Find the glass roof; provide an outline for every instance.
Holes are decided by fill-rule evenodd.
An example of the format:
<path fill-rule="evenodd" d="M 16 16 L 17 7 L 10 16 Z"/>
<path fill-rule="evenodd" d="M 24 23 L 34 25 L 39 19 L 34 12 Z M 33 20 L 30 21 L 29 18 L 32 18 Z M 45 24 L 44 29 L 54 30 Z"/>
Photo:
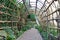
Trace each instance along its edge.
<path fill-rule="evenodd" d="M 28 2 L 28 7 L 29 7 L 29 13 L 30 11 L 33 12 L 39 16 L 41 16 L 43 19 L 46 15 L 48 15 L 48 17 L 50 17 L 49 19 L 56 18 L 57 15 L 59 14 L 59 12 L 55 12 L 60 7 L 60 4 L 59 3 L 60 3 L 59 1 L 60 1 L 60 0 L 56 1 L 56 0 L 18 0 L 20 2 L 24 3 L 23 1 L 25 1 L 26 2 L 27 1 Z M 53 12 L 54 14 L 52 14 Z M 56 22 L 54 22 L 56 24 Z M 26 4 L 27 5 L 27 4 Z M 55 13 L 54 12 L 55 12 Z M 48 14 L 49 14 L 49 15 Z M 57 14 L 57 15 L 56 14 Z"/>
<path fill-rule="evenodd" d="M 39 9 L 43 6 L 45 0 L 29 0 L 31 2 L 29 3 L 31 6 L 31 8 L 35 8 L 37 5 L 38 10 Z M 19 2 L 23 3 L 23 0 L 16 0 Z M 24 0 L 26 1 L 28 0 L 26 0 Z M 37 2 L 36 3 L 36 1 L 37 1 Z"/>
<path fill-rule="evenodd" d="M 30 3 L 31 7 L 36 7 L 36 5 L 38 9 L 40 9 L 44 3 L 45 0 L 30 0 Z M 36 3 L 36 1 L 37 1 L 37 2 Z"/>
<path fill-rule="evenodd" d="M 38 10 L 40 14 L 41 14 L 40 12 L 42 12 L 46 10 L 53 0 L 17 0 L 18 2 L 24 3 L 24 2 L 27 2 L 27 4 L 26 5 L 29 6 L 27 8 L 30 7 L 30 9 L 34 10 L 36 14 L 36 11 Z M 58 2 L 57 3 L 55 2 L 55 4 L 52 4 L 51 6 L 56 6 L 56 4 L 58 5 Z M 24 1 L 24 2 L 23 1 Z M 28 4 L 28 5 L 27 4 Z"/>

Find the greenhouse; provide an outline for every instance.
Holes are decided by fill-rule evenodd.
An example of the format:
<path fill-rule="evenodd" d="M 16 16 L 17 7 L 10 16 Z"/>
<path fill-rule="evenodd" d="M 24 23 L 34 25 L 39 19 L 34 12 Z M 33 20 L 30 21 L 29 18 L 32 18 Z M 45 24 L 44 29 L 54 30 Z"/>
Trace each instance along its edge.
<path fill-rule="evenodd" d="M 0 40 L 60 40 L 60 0 L 0 0 Z"/>

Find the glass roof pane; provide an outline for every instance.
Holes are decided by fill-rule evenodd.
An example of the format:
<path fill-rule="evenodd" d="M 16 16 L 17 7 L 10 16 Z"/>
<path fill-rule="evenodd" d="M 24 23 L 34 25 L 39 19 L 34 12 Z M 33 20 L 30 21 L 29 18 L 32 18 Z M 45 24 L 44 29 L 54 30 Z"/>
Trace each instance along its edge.
<path fill-rule="evenodd" d="M 39 2 L 37 4 L 38 9 L 39 7 L 40 9 L 43 5 Z"/>
<path fill-rule="evenodd" d="M 45 0 L 39 0 L 37 1 L 37 8 L 39 8 L 40 9 L 43 6 Z M 35 9 L 36 8 L 36 0 L 30 0 L 30 5 L 31 5 L 31 8 Z M 23 1 L 22 0 L 17 0 L 19 2 L 23 3 Z M 35 7 L 35 8 L 34 7 Z"/>
<path fill-rule="evenodd" d="M 38 0 L 37 3 L 37 8 L 39 8 L 40 9 L 43 5 L 45 0 Z M 36 8 L 36 0 L 30 0 L 30 3 L 31 7 L 35 6 Z"/>
<path fill-rule="evenodd" d="M 30 0 L 30 2 L 36 2 L 36 0 Z"/>

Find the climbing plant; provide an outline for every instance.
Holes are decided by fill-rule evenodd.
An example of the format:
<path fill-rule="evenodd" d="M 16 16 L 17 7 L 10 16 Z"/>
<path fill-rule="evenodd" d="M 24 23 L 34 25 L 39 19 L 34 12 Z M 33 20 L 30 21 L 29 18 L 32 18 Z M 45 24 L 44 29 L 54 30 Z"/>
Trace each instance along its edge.
<path fill-rule="evenodd" d="M 22 14 L 22 18 L 25 12 L 26 12 L 26 8 L 25 8 L 23 3 L 19 2 L 18 4 L 17 1 L 18 0 L 0 0 L 0 25 L 1 27 L 7 34 L 6 40 L 15 40 L 18 36 L 20 34 L 17 28 L 17 23 L 19 22 L 19 18 L 21 17 Z M 3 27 L 4 27 L 4 28 L 3 29 Z"/>

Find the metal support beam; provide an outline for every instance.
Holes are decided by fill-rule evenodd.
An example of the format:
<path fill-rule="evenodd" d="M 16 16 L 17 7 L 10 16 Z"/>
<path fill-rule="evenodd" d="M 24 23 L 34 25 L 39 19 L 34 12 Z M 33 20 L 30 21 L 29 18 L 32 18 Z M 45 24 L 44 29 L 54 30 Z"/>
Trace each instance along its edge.
<path fill-rule="evenodd" d="M 59 4 L 59 8 L 60 6 L 60 0 L 58 0 Z"/>
<path fill-rule="evenodd" d="M 23 1 L 25 0 L 22 0 L 27 12 L 28 12 L 29 15 L 29 12 L 25 4 L 25 2 L 27 0 Z"/>
<path fill-rule="evenodd" d="M 37 1 L 39 0 L 36 0 L 36 2 L 35 13 L 36 15 L 37 7 Z"/>
<path fill-rule="evenodd" d="M 59 8 L 60 6 L 60 0 L 58 0 L 59 4 Z M 59 16 L 60 14 L 60 9 L 59 11 Z"/>
<path fill-rule="evenodd" d="M 60 8 L 58 8 L 58 9 L 46 16 L 45 16 L 41 18 L 47 17 L 53 14 L 59 10 L 60 10 Z"/>
<path fill-rule="evenodd" d="M 60 20 L 60 19 L 49 19 L 48 22 L 52 21 L 53 20 Z M 43 20 L 41 21 L 46 21 L 47 23 L 47 20 Z"/>
<path fill-rule="evenodd" d="M 40 14 L 41 9 L 44 7 L 47 0 L 45 0 L 43 5 L 40 10 L 39 13 Z"/>
<path fill-rule="evenodd" d="M 39 0 L 37 0 L 42 4 L 44 4 Z"/>
<path fill-rule="evenodd" d="M 46 9 L 46 10 L 43 11 L 41 15 L 42 16 L 44 12 L 46 12 L 50 6 L 51 6 L 54 1 L 55 0 L 53 0 Z"/>
<path fill-rule="evenodd" d="M 57 24 L 57 28 L 60 28 L 60 22 L 59 18 L 60 20 L 60 15 L 59 15 L 56 17 L 57 21 L 56 19 Z M 58 36 L 58 40 L 60 40 L 60 29 L 57 30 Z"/>

